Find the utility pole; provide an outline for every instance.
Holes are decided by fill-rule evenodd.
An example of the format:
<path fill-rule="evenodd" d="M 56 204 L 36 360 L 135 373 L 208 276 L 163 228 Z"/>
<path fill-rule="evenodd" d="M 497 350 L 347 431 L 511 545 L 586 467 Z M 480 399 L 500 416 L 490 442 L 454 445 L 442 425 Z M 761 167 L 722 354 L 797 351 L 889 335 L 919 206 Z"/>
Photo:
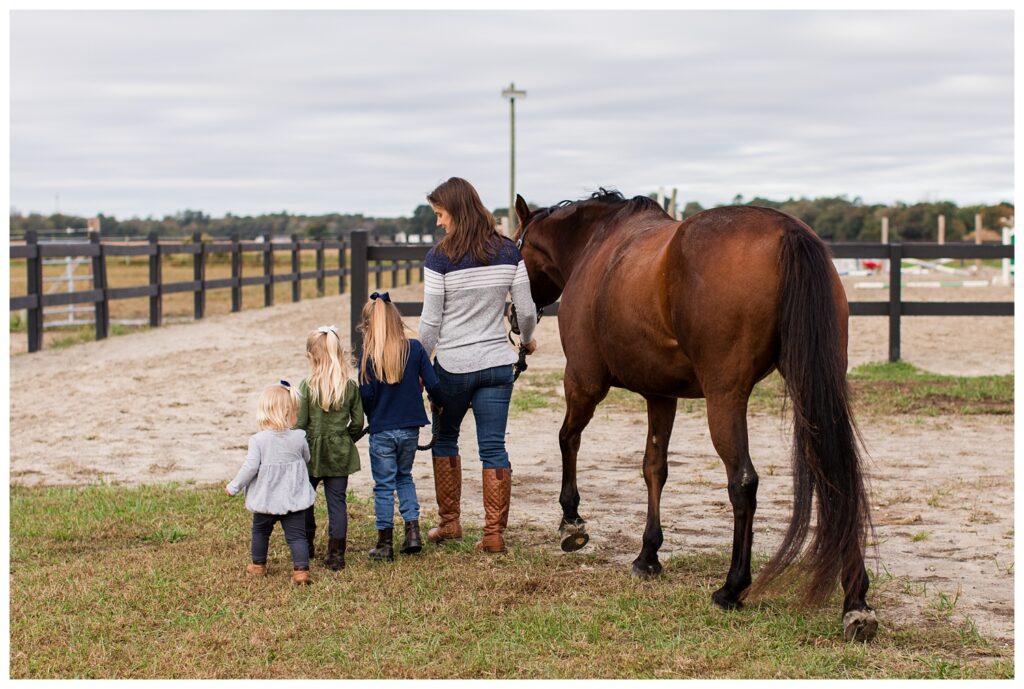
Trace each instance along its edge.
<path fill-rule="evenodd" d="M 509 87 L 502 91 L 502 96 L 508 98 L 510 102 L 510 129 L 511 133 L 510 140 L 511 144 L 510 151 L 510 200 L 508 209 L 509 227 L 510 236 L 515 234 L 516 227 L 515 222 L 515 119 L 515 101 L 517 97 L 525 98 L 527 94 L 525 91 L 515 89 L 514 82 L 511 82 Z"/>

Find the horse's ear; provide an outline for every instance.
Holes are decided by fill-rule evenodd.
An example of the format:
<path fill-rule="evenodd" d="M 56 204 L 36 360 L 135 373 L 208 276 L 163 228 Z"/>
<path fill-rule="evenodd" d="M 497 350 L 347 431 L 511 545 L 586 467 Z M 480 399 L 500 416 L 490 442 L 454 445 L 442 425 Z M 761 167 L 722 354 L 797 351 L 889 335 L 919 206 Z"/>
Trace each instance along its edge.
<path fill-rule="evenodd" d="M 515 208 L 520 226 L 523 226 L 529 218 L 531 214 L 531 212 L 527 203 L 520 194 L 516 194 Z"/>

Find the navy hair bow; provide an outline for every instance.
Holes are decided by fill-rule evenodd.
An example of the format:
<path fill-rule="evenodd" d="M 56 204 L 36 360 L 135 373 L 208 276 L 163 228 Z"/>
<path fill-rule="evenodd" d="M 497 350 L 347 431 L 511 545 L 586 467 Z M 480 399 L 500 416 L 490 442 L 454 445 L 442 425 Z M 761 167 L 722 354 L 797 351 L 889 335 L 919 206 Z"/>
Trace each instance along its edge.
<path fill-rule="evenodd" d="M 380 299 L 387 303 L 391 303 L 391 299 L 388 292 L 378 292 L 374 291 L 370 296 L 370 300 L 375 300 Z"/>
<path fill-rule="evenodd" d="M 279 383 L 284 387 L 290 390 L 291 386 L 289 382 L 286 380 L 280 380 Z"/>

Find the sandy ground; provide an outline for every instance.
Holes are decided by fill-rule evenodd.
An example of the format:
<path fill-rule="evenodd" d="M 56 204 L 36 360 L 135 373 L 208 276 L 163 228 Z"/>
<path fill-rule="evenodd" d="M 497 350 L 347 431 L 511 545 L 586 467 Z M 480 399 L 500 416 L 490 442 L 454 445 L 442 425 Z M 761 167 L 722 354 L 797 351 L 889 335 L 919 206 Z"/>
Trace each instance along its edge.
<path fill-rule="evenodd" d="M 348 298 L 331 297 L 233 314 L 72 347 L 11 357 L 11 482 L 24 485 L 89 483 L 98 480 L 129 484 L 160 482 L 227 482 L 242 463 L 260 388 L 283 377 L 296 382 L 306 374 L 303 347 L 306 333 L 316 325 L 333 323 L 347 333 Z M 997 416 L 873 419 L 861 421 L 868 452 L 879 558 L 870 567 L 908 582 L 896 609 L 880 610 L 880 619 L 927 620 L 940 595 L 957 596 L 956 614 L 969 616 L 984 635 L 1010 646 L 1013 638 L 1013 418 Z M 646 489 L 639 469 L 646 435 L 646 414 L 600 409 L 582 441 L 579 464 L 580 511 L 589 522 L 591 545 L 626 566 L 639 551 L 646 510 Z M 732 519 L 721 462 L 713 450 L 704 417 L 680 413 L 670 445 L 670 472 L 661 509 L 665 535 L 662 560 L 676 553 L 727 550 L 731 544 Z M 903 358 L 929 371 L 969 375 L 1013 372 L 1013 318 L 906 318 L 903 327 Z M 514 416 L 509 423 L 509 448 L 515 470 L 510 538 L 519 523 L 551 528 L 551 549 L 557 549 L 558 497 L 561 471 L 557 437 L 565 402 L 559 397 L 549 407 Z M 760 478 L 754 547 L 767 553 L 778 543 L 790 513 L 789 431 L 776 416 L 751 416 L 751 450 Z M 850 365 L 887 358 L 887 319 L 859 317 L 851 320 Z M 472 417 L 464 424 L 465 519 L 479 522 L 482 512 Z M 556 318 L 545 318 L 538 329 L 539 350 L 526 375 L 563 368 Z M 1013 300 L 1010 287 L 905 291 L 907 300 Z M 421 453 L 414 473 L 424 509 L 435 509 L 429 457 Z M 360 495 L 370 497 L 372 486 L 365 438 L 359 443 L 365 467 L 349 484 Z M 397 300 L 421 298 L 418 287 L 393 291 Z M 881 294 L 849 289 L 851 300 L 881 298 Z"/>

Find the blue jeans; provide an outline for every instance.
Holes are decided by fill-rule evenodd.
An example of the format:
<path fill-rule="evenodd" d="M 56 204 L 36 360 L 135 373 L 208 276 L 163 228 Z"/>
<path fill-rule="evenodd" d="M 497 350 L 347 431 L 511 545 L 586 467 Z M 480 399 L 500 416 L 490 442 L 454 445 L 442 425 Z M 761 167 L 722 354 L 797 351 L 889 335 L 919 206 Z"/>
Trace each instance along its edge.
<path fill-rule="evenodd" d="M 458 442 L 461 424 L 468 410 L 472 408 L 476 426 L 480 458 L 485 469 L 511 468 L 505 445 L 505 437 L 509 407 L 513 385 L 513 366 L 510 364 L 467 373 L 452 373 L 447 371 L 435 360 L 434 367 L 440 381 L 444 402 L 443 414 L 435 418 L 436 435 L 433 450 L 434 456 L 453 456 L 459 454 Z"/>
<path fill-rule="evenodd" d="M 380 530 L 393 528 L 395 494 L 397 493 L 400 514 L 405 521 L 419 520 L 419 505 L 411 472 L 418 442 L 419 429 L 415 427 L 375 432 L 369 436 L 369 447 L 371 471 L 374 482 L 374 503 L 376 519 L 376 528 Z"/>

